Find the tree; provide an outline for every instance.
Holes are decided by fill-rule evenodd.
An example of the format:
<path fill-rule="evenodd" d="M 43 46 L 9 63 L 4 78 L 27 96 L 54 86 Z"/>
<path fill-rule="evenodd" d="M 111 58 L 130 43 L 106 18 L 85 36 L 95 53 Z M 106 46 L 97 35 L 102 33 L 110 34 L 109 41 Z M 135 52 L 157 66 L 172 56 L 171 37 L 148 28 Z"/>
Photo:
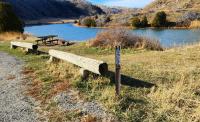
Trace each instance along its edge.
<path fill-rule="evenodd" d="M 25 31 L 23 29 L 23 24 L 21 20 L 16 16 L 13 10 L 11 5 L 7 3 L 3 2 L 0 2 L 0 32 L 5 32 L 12 31 L 21 32 Z"/>
<path fill-rule="evenodd" d="M 165 12 L 163 10 L 162 12 L 158 12 L 154 18 L 152 22 L 152 26 L 155 27 L 162 27 L 166 26 L 167 22 L 167 16 Z"/>
<path fill-rule="evenodd" d="M 90 27 L 95 27 L 96 25 L 96 21 L 94 19 L 90 18 L 86 18 L 84 19 L 82 24 L 85 26 Z"/>
<path fill-rule="evenodd" d="M 142 19 L 141 24 L 142 27 L 147 27 L 148 25 L 148 21 L 146 16 L 145 15 Z"/>
<path fill-rule="evenodd" d="M 133 19 L 132 17 L 132 26 L 135 27 L 141 27 L 141 23 L 139 18 L 138 17 L 134 17 Z"/>

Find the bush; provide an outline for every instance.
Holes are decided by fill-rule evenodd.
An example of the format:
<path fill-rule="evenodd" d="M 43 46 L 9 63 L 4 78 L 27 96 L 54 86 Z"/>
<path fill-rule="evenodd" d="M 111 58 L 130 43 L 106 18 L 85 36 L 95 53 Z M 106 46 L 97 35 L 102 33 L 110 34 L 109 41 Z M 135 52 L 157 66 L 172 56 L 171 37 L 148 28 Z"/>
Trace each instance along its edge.
<path fill-rule="evenodd" d="M 141 23 L 139 18 L 138 17 L 134 17 L 133 19 L 132 17 L 132 26 L 135 27 L 141 27 Z"/>
<path fill-rule="evenodd" d="M 196 20 L 194 21 L 192 21 L 190 25 L 190 28 L 200 28 L 200 21 Z"/>
<path fill-rule="evenodd" d="M 0 32 L 5 32 L 12 31 L 19 32 L 23 32 L 23 24 L 20 20 L 14 13 L 10 4 L 2 2 L 0 2 Z"/>
<path fill-rule="evenodd" d="M 110 16 L 107 16 L 105 20 L 106 23 L 111 21 L 111 20 Z"/>
<path fill-rule="evenodd" d="M 76 20 L 73 22 L 76 24 L 79 22 Z"/>
<path fill-rule="evenodd" d="M 152 26 L 155 27 L 162 27 L 166 26 L 167 22 L 166 16 L 167 17 L 166 13 L 163 11 L 162 12 L 158 12 L 154 18 L 152 22 Z"/>
<path fill-rule="evenodd" d="M 82 25 L 89 27 L 96 27 L 96 21 L 94 19 L 90 18 L 87 18 L 83 19 Z"/>
<path fill-rule="evenodd" d="M 112 29 L 101 32 L 98 34 L 97 35 L 95 39 L 90 41 L 89 45 L 93 47 L 105 47 L 113 48 L 117 45 L 121 45 L 122 48 L 142 48 L 152 50 L 163 50 L 163 49 L 159 42 L 154 40 L 149 39 L 144 37 L 137 36 L 132 34 L 131 31 L 124 29 L 120 28 L 122 29 Z"/>
<path fill-rule="evenodd" d="M 148 25 L 148 21 L 146 16 L 144 16 L 141 22 L 141 27 L 147 27 Z"/>
<path fill-rule="evenodd" d="M 186 13 L 181 17 L 180 18 L 177 22 L 177 26 L 184 27 L 190 27 L 191 24 L 195 24 L 191 22 L 197 20 L 200 20 L 200 13 L 196 12 L 195 12 L 190 11 Z"/>

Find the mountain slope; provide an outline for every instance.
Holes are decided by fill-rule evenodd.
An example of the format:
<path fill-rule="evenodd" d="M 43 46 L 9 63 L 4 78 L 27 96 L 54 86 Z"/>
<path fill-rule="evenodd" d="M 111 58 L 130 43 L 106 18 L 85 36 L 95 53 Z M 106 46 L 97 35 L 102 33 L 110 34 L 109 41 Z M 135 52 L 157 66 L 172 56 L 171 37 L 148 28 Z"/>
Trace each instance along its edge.
<path fill-rule="evenodd" d="M 154 1 L 143 9 L 143 13 L 146 13 L 151 16 L 151 14 L 153 14 L 159 11 L 164 11 L 166 12 L 168 16 L 168 20 L 171 21 L 181 21 L 192 20 L 199 19 L 200 7 L 200 0 L 154 0 Z"/>
<path fill-rule="evenodd" d="M 158 10 L 156 11 L 161 10 L 171 11 L 184 10 L 182 9 L 189 10 L 200 10 L 200 0 L 156 0 L 149 5 L 144 8 L 144 10 Z"/>
<path fill-rule="evenodd" d="M 102 14 L 104 13 L 100 8 L 82 0 L 4 0 L 9 3 L 13 6 L 14 10 L 19 17 L 24 20 L 33 20 L 49 18 L 76 18 L 76 17 L 92 15 L 98 14 Z"/>

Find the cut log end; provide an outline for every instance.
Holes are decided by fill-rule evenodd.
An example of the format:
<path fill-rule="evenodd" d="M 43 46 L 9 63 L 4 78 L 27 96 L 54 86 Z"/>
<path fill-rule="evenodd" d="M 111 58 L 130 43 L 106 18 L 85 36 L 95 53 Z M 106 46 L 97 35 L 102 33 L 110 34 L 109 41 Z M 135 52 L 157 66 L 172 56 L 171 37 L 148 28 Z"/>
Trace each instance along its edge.
<path fill-rule="evenodd" d="M 107 63 L 103 63 L 99 65 L 99 72 L 101 75 L 105 75 L 108 71 L 108 67 Z"/>

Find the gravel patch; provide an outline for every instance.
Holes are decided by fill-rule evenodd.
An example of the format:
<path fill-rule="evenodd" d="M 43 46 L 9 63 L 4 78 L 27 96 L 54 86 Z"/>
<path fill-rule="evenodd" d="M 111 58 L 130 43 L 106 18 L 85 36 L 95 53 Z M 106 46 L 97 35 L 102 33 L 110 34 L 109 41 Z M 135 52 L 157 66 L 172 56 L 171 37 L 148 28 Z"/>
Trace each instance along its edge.
<path fill-rule="evenodd" d="M 23 62 L 19 60 L 14 57 L 10 56 L 6 53 L 0 52 L 0 122 L 39 122 L 38 117 L 34 110 L 36 103 L 33 99 L 29 97 L 24 95 L 25 89 L 26 91 L 25 86 L 23 82 L 24 77 L 21 73 L 23 66 Z"/>
<path fill-rule="evenodd" d="M 68 111 L 74 111 L 78 110 L 82 113 L 86 115 L 88 114 L 93 116 L 94 117 L 98 118 L 96 119 L 100 119 L 104 122 L 108 122 L 113 120 L 114 119 L 112 115 L 105 110 L 103 106 L 96 102 L 85 102 L 79 99 L 78 94 L 79 93 L 72 90 L 70 90 L 65 92 L 60 93 L 53 98 L 54 102 L 56 102 L 58 106 L 61 110 Z"/>

